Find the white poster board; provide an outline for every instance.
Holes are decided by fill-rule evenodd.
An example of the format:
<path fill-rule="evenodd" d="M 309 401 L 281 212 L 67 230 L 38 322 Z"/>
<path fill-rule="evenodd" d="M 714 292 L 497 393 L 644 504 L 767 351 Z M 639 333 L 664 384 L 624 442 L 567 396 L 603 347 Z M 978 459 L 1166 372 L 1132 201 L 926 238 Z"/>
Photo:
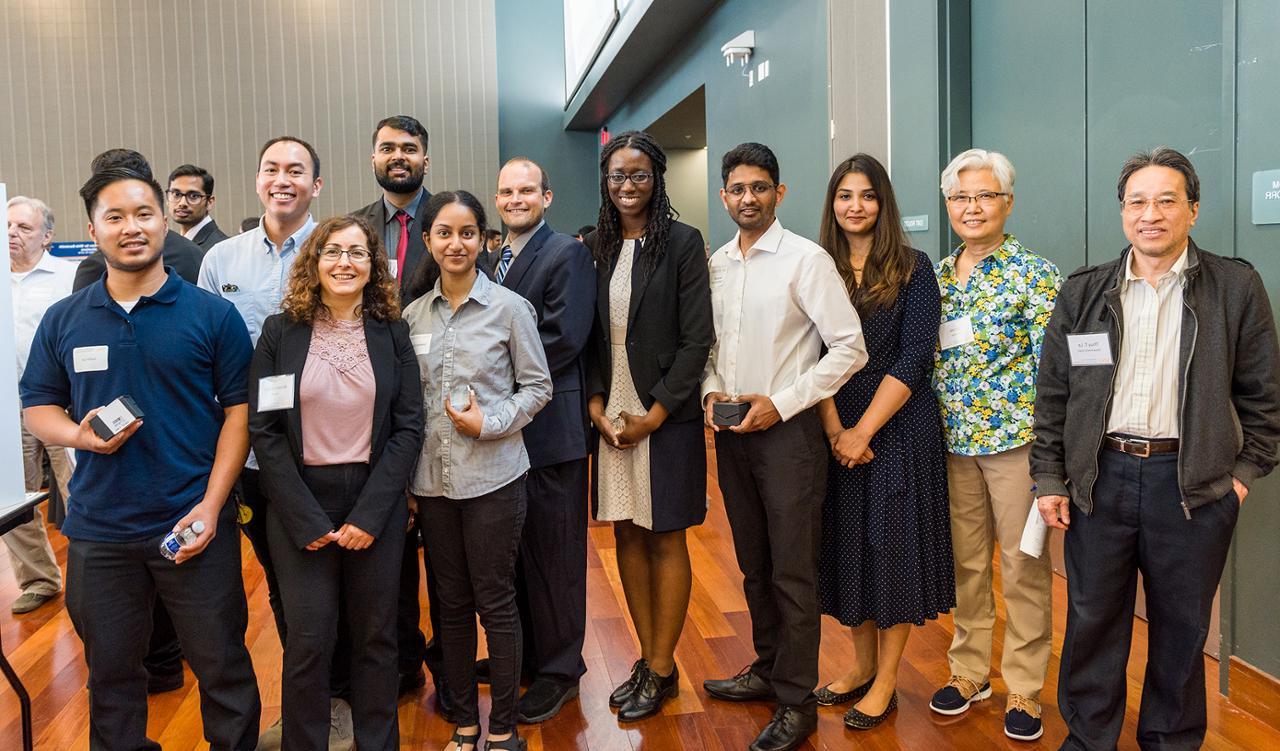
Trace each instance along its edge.
<path fill-rule="evenodd" d="M 0 274 L 0 517 L 23 504 L 26 500 L 20 428 L 20 408 L 17 384 L 17 367 L 16 348 L 13 319 L 12 286 L 9 263 L 0 263 L 3 270 Z M 7 206 L 8 197 L 5 184 L 0 182 L 0 206 Z"/>

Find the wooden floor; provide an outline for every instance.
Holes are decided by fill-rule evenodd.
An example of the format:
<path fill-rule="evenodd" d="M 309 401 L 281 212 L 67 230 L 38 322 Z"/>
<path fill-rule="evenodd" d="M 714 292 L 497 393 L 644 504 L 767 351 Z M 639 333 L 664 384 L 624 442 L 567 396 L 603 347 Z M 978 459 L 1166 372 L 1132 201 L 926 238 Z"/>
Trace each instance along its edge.
<path fill-rule="evenodd" d="M 584 650 L 588 668 L 580 696 L 549 723 L 520 730 L 533 750 L 744 749 L 771 716 L 768 704 L 728 704 L 712 700 L 700 689 L 703 678 L 730 676 L 752 660 L 750 625 L 722 502 L 713 483 L 709 520 L 689 537 L 695 577 L 689 613 L 677 656 L 682 675 L 680 695 L 659 716 L 639 723 L 620 726 L 607 705 L 608 691 L 625 677 L 637 655 L 618 577 L 610 526 L 593 524 L 590 530 L 588 604 L 590 621 Z M 928 697 L 949 677 L 945 653 L 953 631 L 948 617 L 915 630 L 908 645 L 899 682 L 900 708 L 887 723 L 870 732 L 847 731 L 841 723 L 842 708 L 821 708 L 819 731 L 805 748 L 930 749 L 1055 749 L 1066 734 L 1054 698 L 1064 619 L 1065 583 L 1055 576 L 1055 621 L 1053 658 L 1045 692 L 1045 736 L 1034 744 L 1014 743 L 1001 734 L 1006 689 L 998 676 L 992 677 L 996 695 L 959 718 L 944 718 L 927 710 Z M 18 593 L 5 556 L 0 556 L 0 637 L 6 651 L 34 699 L 36 748 L 52 751 L 78 750 L 88 747 L 87 674 L 80 645 L 60 599 L 22 618 L 9 615 L 8 604 Z M 264 707 L 263 728 L 278 718 L 280 702 L 280 648 L 269 610 L 261 571 L 247 544 L 242 546 L 250 612 L 247 640 L 258 674 Z M 1205 748 L 1251 750 L 1280 747 L 1280 733 L 1237 708 L 1216 692 L 1217 663 L 1207 659 L 1209 733 Z M 150 735 L 170 751 L 207 748 L 201 737 L 197 693 L 189 669 L 185 689 L 150 699 Z M 399 708 L 403 748 L 443 748 L 452 728 L 430 712 L 430 682 L 426 688 L 406 698 Z M 820 669 L 824 682 L 843 672 L 851 660 L 849 633 L 825 618 Z M 1130 701 L 1121 748 L 1132 749 L 1146 640 L 1145 626 L 1139 621 L 1129 671 Z M 0 750 L 20 749 L 19 706 L 12 690 L 0 685 Z M 65 539 L 51 531 L 58 557 L 65 568 Z M 487 714 L 487 695 L 482 691 L 482 716 Z M 996 626 L 997 643 L 1003 631 L 1003 619 Z"/>

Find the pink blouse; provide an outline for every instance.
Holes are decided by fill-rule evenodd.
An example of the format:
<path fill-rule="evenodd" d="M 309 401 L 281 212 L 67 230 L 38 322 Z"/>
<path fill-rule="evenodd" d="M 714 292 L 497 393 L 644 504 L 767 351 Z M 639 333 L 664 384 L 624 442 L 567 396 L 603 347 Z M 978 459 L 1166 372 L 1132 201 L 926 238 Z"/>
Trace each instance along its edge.
<path fill-rule="evenodd" d="M 375 380 L 366 344 L 363 320 L 343 321 L 317 319 L 314 324 L 308 355 L 301 375 L 299 396 L 304 465 L 317 466 L 368 462 L 370 457 L 375 390 Z"/>

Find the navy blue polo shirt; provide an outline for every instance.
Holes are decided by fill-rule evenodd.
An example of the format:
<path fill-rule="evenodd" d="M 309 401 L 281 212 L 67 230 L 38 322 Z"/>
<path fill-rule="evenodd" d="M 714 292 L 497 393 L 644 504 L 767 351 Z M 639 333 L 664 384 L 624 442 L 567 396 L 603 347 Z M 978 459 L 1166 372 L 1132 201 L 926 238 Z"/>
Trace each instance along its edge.
<path fill-rule="evenodd" d="M 252 348 L 245 323 L 231 303 L 184 281 L 167 266 L 168 279 L 154 295 L 142 297 L 129 313 L 109 297 L 104 279 L 52 305 L 40 323 L 19 389 L 24 408 L 51 404 L 65 408 L 77 423 L 91 409 L 105 405 L 123 394 L 131 395 L 144 414 L 142 427 L 112 455 L 77 450 L 77 466 L 70 484 L 67 516 L 61 531 L 70 539 L 124 543 L 164 534 L 204 496 L 226 407 L 247 403 L 247 380 Z"/>

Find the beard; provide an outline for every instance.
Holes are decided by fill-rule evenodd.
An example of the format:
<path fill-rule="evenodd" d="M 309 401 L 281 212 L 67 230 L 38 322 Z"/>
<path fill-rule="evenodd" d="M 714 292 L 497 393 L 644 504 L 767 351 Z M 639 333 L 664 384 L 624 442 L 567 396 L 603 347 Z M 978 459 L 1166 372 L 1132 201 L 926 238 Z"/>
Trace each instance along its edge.
<path fill-rule="evenodd" d="M 394 161 L 379 169 L 375 169 L 375 176 L 377 184 L 386 191 L 396 194 L 408 194 L 415 193 L 421 186 L 424 180 L 425 172 L 425 165 L 415 168 L 402 161 Z M 407 177 L 397 179 L 389 176 L 389 170 L 396 166 L 409 170 Z"/>

